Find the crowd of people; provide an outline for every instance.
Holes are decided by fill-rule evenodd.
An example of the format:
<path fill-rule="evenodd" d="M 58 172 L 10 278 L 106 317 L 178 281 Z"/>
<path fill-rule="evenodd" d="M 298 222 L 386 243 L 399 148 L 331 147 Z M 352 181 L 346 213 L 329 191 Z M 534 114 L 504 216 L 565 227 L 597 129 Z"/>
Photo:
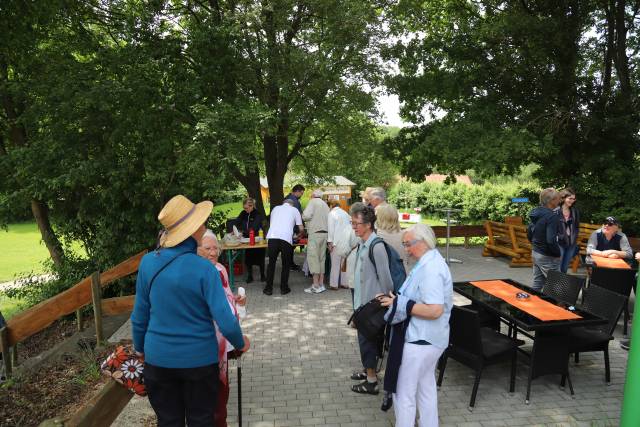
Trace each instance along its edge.
<path fill-rule="evenodd" d="M 293 264 L 293 238 L 306 230 L 308 234 L 306 260 L 312 280 L 305 292 L 315 295 L 325 291 L 325 257 L 329 254 L 331 268 L 327 282 L 329 290 L 349 289 L 354 312 L 374 299 L 394 315 L 388 319 L 402 331 L 392 342 L 386 370 L 384 388 L 387 402 L 393 402 L 397 427 L 413 426 L 419 410 L 419 426 L 437 425 L 437 395 L 435 383 L 435 365 L 448 344 L 449 318 L 452 305 L 452 280 L 448 267 L 437 250 L 434 232 L 428 225 L 417 224 L 404 231 L 400 229 L 398 211 L 387 203 L 383 188 L 371 188 L 363 193 L 363 202 L 354 203 L 347 214 L 335 199 L 326 203 L 320 190 L 313 191 L 309 202 L 303 211 L 300 200 L 305 188 L 297 185 L 283 202 L 271 210 L 267 236 L 268 265 L 265 276 L 264 253 L 257 248 L 245 260 L 248 282 L 253 280 L 253 266 L 258 266 L 266 295 L 272 295 L 277 258 L 281 258 L 280 293 L 285 295 L 292 291 L 287 283 Z M 156 250 L 144 256 L 140 264 L 136 287 L 137 297 L 131 319 L 135 352 L 145 359 L 144 378 L 150 402 L 158 418 L 158 425 L 225 426 L 229 391 L 227 360 L 247 350 L 249 345 L 240 328 L 247 296 L 231 292 L 226 269 L 218 261 L 221 247 L 215 234 L 203 225 L 212 211 L 212 202 L 193 203 L 183 196 L 175 196 L 163 208 L 158 217 L 164 228 Z M 366 336 L 358 331 L 357 340 L 362 366 L 351 375 L 351 380 L 358 381 L 350 390 L 360 394 L 379 394 L 378 365 L 381 361 L 384 335 Z M 265 219 L 255 210 L 255 200 L 246 198 L 235 224 L 244 234 L 260 232 Z M 394 283 L 393 265 L 402 269 L 402 283 Z"/>

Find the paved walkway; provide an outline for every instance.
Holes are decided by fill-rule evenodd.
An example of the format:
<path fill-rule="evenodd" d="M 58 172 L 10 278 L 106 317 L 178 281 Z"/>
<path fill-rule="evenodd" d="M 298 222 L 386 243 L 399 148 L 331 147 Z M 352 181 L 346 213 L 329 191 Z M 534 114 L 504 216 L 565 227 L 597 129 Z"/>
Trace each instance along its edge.
<path fill-rule="evenodd" d="M 345 324 L 351 313 L 351 298 L 348 290 L 328 291 L 319 295 L 307 295 L 303 291 L 310 281 L 298 273 L 292 273 L 290 282 L 293 292 L 283 297 L 276 291 L 272 297 L 263 296 L 259 282 L 247 286 L 249 317 L 243 322 L 243 329 L 252 341 L 252 350 L 242 359 L 243 425 L 258 427 L 293 426 L 323 426 L 360 427 L 393 426 L 393 410 L 386 414 L 380 410 L 381 397 L 358 395 L 350 391 L 349 375 L 359 364 L 355 331 Z M 612 382 L 608 387 L 604 380 L 604 364 L 602 353 L 582 354 L 579 365 L 570 365 L 576 395 L 573 399 L 567 390 L 559 388 L 559 376 L 540 377 L 533 382 L 531 404 L 524 404 L 528 367 L 519 359 L 515 393 L 508 393 L 508 364 L 493 366 L 485 370 L 480 384 L 475 409 L 471 413 L 467 408 L 474 377 L 473 371 L 452 360 L 448 363 L 443 384 L 438 394 L 441 425 L 473 426 L 558 425 L 618 425 L 621 405 L 627 356 L 616 340 L 610 344 Z M 529 284 L 532 271 L 528 268 L 509 268 L 506 258 L 482 258 L 480 248 L 452 248 L 451 256 L 463 260 L 464 264 L 451 264 L 454 280 L 493 278 L 511 278 Z M 156 420 L 146 398 L 134 398 L 115 422 L 115 427 L 153 425 Z M 232 388 L 228 420 L 230 426 L 237 426 L 237 384 L 235 364 L 230 369 Z M 456 295 L 456 304 L 466 304 L 465 298 Z M 119 335 L 131 335 L 125 327 Z"/>

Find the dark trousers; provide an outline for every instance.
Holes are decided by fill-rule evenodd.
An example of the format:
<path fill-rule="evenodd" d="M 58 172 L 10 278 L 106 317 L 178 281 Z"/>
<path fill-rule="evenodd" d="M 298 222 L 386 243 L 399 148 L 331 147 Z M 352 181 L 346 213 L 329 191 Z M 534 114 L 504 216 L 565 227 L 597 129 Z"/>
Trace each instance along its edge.
<path fill-rule="evenodd" d="M 144 380 L 150 403 L 157 416 L 159 427 L 185 427 L 185 422 L 190 427 L 210 427 L 214 425 L 214 415 L 217 402 L 217 394 L 219 386 L 219 368 L 217 364 L 194 368 L 166 368 L 158 367 L 145 363 L 144 374 Z"/>
<path fill-rule="evenodd" d="M 293 246 L 286 241 L 279 239 L 268 239 L 268 253 L 269 261 L 267 271 L 267 276 L 266 287 L 272 289 L 278 255 L 281 254 L 282 266 L 280 285 L 281 290 L 288 289 L 288 281 L 291 264 L 293 260 Z"/>
<path fill-rule="evenodd" d="M 377 369 L 378 364 L 378 360 L 382 357 L 382 353 L 383 339 L 374 340 L 370 340 L 365 337 L 358 331 L 358 341 L 362 364 L 364 368 L 369 369 Z"/>

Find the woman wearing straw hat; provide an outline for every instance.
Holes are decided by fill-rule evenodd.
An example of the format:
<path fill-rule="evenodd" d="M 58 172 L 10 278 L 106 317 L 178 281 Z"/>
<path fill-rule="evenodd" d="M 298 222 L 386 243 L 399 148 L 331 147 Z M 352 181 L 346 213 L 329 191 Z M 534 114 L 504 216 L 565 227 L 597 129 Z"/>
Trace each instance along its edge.
<path fill-rule="evenodd" d="M 213 321 L 217 324 L 219 329 L 235 348 L 245 349 L 245 343 L 237 320 L 230 308 L 221 285 L 219 273 L 209 261 L 197 255 L 197 246 L 205 231 L 204 224 L 211 212 L 213 205 L 209 200 L 195 204 L 185 197 L 180 195 L 172 198 L 164 207 L 157 218 L 164 227 L 157 250 L 144 256 L 140 264 L 137 278 L 135 307 L 131 317 L 134 348 L 145 357 L 144 379 L 150 402 L 157 416 L 159 426 L 184 425 L 185 419 L 189 426 L 213 426 L 219 384 L 218 347 Z"/>

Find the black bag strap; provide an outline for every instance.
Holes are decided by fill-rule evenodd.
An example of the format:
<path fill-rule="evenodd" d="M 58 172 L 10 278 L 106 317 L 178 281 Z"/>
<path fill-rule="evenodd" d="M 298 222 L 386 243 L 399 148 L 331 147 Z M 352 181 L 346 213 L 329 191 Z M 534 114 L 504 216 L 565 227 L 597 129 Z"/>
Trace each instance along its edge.
<path fill-rule="evenodd" d="M 382 242 L 384 246 L 384 240 L 380 237 L 377 236 L 371 243 L 369 247 L 369 258 L 374 267 L 374 269 L 376 276 L 377 280 L 379 280 L 379 274 L 378 276 L 377 266 L 375 262 L 375 259 L 373 251 L 375 245 L 381 242 Z M 386 251 L 386 246 L 385 248 L 385 253 Z"/>

